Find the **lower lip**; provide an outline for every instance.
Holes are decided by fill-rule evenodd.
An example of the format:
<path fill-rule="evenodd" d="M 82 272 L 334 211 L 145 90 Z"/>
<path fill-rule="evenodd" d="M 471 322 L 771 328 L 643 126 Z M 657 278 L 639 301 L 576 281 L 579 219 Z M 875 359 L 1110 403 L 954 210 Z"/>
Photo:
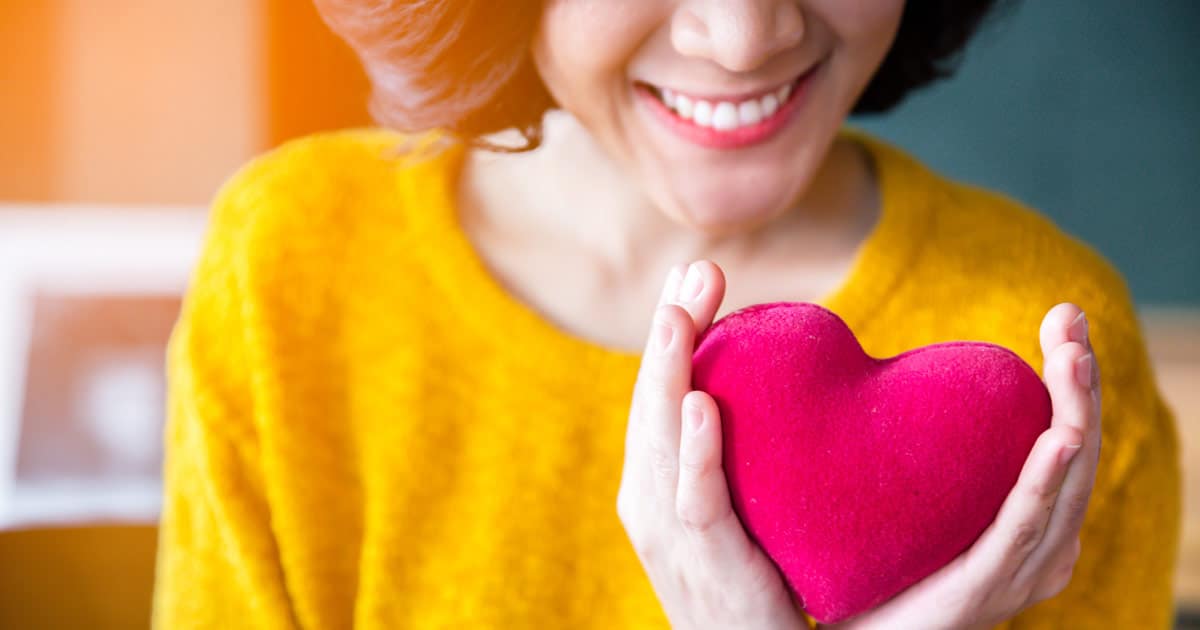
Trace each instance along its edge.
<path fill-rule="evenodd" d="M 636 89 L 640 99 L 646 103 L 656 118 L 672 131 L 685 140 L 707 148 L 728 150 L 742 148 L 761 143 L 773 137 L 783 129 L 793 118 L 807 92 L 807 88 L 817 68 L 813 68 L 794 84 L 789 98 L 775 113 L 756 124 L 725 131 L 699 125 L 690 120 L 679 117 L 651 92 L 648 87 L 639 85 Z"/>

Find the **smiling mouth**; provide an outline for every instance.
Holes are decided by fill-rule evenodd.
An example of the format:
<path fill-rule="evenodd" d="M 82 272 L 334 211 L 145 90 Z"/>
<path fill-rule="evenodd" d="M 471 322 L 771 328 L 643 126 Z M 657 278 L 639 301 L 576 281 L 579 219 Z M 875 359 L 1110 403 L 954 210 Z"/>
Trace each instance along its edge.
<path fill-rule="evenodd" d="M 647 83 L 639 83 L 638 87 L 644 89 L 676 117 L 703 128 L 709 128 L 719 131 L 731 131 L 741 128 L 752 127 L 772 118 L 785 106 L 796 93 L 796 88 L 812 72 L 809 71 L 790 82 L 771 90 L 740 98 L 704 98 L 681 93 Z"/>
<path fill-rule="evenodd" d="M 776 135 L 786 126 L 800 106 L 813 76 L 823 64 L 819 63 L 789 83 L 756 93 L 721 97 L 692 95 L 643 82 L 634 82 L 635 91 L 657 120 L 676 135 L 691 143 L 714 149 L 736 149 L 763 142 Z"/>

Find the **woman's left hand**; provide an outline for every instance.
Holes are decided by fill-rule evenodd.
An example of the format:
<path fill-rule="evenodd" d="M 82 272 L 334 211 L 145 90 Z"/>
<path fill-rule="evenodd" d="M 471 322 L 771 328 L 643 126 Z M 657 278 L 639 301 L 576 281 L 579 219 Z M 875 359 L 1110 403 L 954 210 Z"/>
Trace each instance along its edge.
<path fill-rule="evenodd" d="M 839 623 L 817 627 L 858 630 L 899 628 L 960 629 L 992 628 L 1037 603 L 1059 594 L 1069 582 L 1081 548 L 1079 536 L 1093 485 L 1101 444 L 1099 372 L 1087 334 L 1087 322 L 1079 307 L 1066 302 L 1051 308 L 1040 327 L 1045 380 L 1053 404 L 1052 426 L 1039 437 L 1015 485 L 994 520 L 973 545 L 945 567 L 908 588 L 877 608 Z"/>

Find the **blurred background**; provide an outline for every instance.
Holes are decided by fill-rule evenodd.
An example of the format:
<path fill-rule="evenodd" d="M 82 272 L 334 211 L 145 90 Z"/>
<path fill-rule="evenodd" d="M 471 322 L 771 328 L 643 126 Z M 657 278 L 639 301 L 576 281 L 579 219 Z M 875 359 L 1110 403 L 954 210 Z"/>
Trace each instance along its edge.
<path fill-rule="evenodd" d="M 207 204 L 223 180 L 251 157 L 293 137 L 321 130 L 369 124 L 364 105 L 368 86 L 351 53 L 326 30 L 307 0 L 0 0 L 0 628 L 134 628 L 148 626 L 160 484 L 164 349 L 205 225 Z M 1180 627 L 1200 627 L 1200 311 L 1200 8 L 1196 0 L 1162 0 L 1133 7 L 1119 0 L 1012 3 L 994 17 L 968 51 L 956 78 L 918 95 L 889 116 L 852 121 L 907 148 L 942 172 L 1006 192 L 1032 205 L 1102 252 L 1126 275 L 1137 302 L 1161 389 L 1178 416 L 1186 476 L 1184 539 L 1176 577 Z"/>

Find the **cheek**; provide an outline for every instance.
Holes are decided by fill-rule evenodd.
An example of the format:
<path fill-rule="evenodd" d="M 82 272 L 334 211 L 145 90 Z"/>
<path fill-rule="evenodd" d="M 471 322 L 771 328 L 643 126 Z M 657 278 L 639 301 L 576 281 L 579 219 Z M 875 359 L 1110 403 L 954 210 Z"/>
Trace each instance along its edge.
<path fill-rule="evenodd" d="M 533 57 L 539 73 L 551 94 L 566 109 L 584 120 L 583 112 L 600 104 L 606 94 L 611 95 L 615 84 L 626 82 L 626 69 L 637 48 L 643 20 L 645 0 L 550 0 L 546 4 L 533 44 Z"/>
<path fill-rule="evenodd" d="M 832 92 L 828 95 L 837 100 L 839 110 L 846 114 L 881 64 L 895 37 L 904 7 L 903 0 L 812 0 L 808 9 L 819 19 L 832 48 L 831 69 L 828 79 Z"/>
<path fill-rule="evenodd" d="M 877 57 L 881 60 L 889 47 L 898 29 L 905 4 L 904 0 L 821 0 L 813 5 L 818 5 L 835 36 L 843 47 L 853 52 L 855 56 L 866 58 Z"/>

